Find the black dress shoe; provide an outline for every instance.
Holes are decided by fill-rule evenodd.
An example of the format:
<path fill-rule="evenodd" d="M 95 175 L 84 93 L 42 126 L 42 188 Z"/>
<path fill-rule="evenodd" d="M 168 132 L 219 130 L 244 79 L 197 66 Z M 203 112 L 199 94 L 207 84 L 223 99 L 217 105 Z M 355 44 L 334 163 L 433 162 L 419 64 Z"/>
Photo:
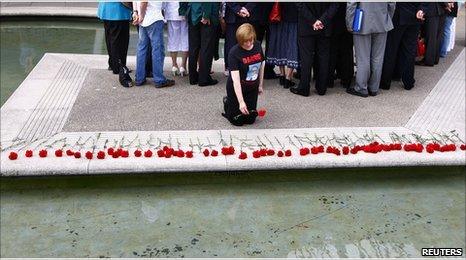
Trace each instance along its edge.
<path fill-rule="evenodd" d="M 342 87 L 346 88 L 346 89 L 350 87 L 351 81 L 347 81 L 341 80 L 340 83 L 342 86 Z"/>
<path fill-rule="evenodd" d="M 379 87 L 380 89 L 389 90 L 390 89 L 390 85 L 384 84 L 380 84 Z"/>
<path fill-rule="evenodd" d="M 292 81 L 285 78 L 283 87 L 286 89 L 293 87 L 297 84 L 296 83 Z"/>
<path fill-rule="evenodd" d="M 309 91 L 305 91 L 298 87 L 292 87 L 291 89 L 290 87 L 290 92 L 291 92 L 298 95 L 305 96 L 307 96 L 305 97 L 309 96 Z"/>
<path fill-rule="evenodd" d="M 415 84 L 411 85 L 406 84 L 402 81 L 403 86 L 405 90 L 410 90 L 415 86 L 413 85 Z"/>
<path fill-rule="evenodd" d="M 214 79 L 211 79 L 210 81 L 203 83 L 201 83 L 197 84 L 201 87 L 215 85 L 218 83 L 218 80 Z"/>
<path fill-rule="evenodd" d="M 173 86 L 175 83 L 175 81 L 170 79 L 167 79 L 164 83 L 160 84 L 155 84 L 156 89 L 157 88 L 161 88 Z"/>
<path fill-rule="evenodd" d="M 280 85 L 283 86 L 284 86 L 285 82 L 285 77 L 283 76 L 278 76 L 279 82 Z"/>
<path fill-rule="evenodd" d="M 368 91 L 369 96 L 377 96 L 378 92 L 373 92 L 369 90 Z"/>
<path fill-rule="evenodd" d="M 368 94 L 361 93 L 357 91 L 353 88 L 347 88 L 346 92 L 352 95 L 354 95 L 362 97 L 368 97 Z"/>

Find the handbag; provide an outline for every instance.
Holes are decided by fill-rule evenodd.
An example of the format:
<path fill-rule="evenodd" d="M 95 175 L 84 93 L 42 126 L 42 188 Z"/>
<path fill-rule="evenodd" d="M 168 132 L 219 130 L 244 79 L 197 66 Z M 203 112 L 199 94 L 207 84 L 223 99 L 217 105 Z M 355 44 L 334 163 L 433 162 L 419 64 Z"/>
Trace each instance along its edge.
<path fill-rule="evenodd" d="M 423 57 L 425 55 L 425 51 L 426 51 L 424 39 L 420 38 L 418 38 L 417 43 L 417 57 Z"/>
<path fill-rule="evenodd" d="M 276 1 L 273 6 L 269 15 L 269 22 L 273 23 L 277 23 L 281 21 L 281 10 L 280 5 L 278 1 Z"/>
<path fill-rule="evenodd" d="M 361 30 L 362 24 L 362 20 L 364 15 L 363 10 L 359 7 L 359 3 L 356 8 L 355 11 L 354 17 L 353 24 L 352 28 L 353 32 L 358 32 Z"/>

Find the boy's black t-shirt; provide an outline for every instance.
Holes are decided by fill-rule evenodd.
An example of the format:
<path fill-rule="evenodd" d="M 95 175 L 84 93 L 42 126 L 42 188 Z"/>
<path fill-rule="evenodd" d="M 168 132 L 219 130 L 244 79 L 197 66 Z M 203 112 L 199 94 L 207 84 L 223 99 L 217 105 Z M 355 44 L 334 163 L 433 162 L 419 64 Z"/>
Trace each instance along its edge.
<path fill-rule="evenodd" d="M 264 56 L 260 42 L 255 41 L 252 50 L 245 50 L 237 44 L 233 47 L 231 49 L 229 53 L 228 64 L 230 71 L 239 71 L 243 98 L 249 110 L 256 110 L 258 93 L 258 88 L 260 81 L 260 71 L 261 65 L 264 60 Z M 231 72 L 228 78 L 226 87 L 227 93 L 227 105 L 225 109 L 226 116 L 230 119 L 240 114 L 239 105 L 234 88 Z"/>

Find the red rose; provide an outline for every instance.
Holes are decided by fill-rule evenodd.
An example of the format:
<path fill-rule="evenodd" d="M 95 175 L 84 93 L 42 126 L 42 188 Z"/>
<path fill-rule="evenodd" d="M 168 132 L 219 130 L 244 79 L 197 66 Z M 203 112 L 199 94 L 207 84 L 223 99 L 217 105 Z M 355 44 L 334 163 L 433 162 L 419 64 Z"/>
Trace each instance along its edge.
<path fill-rule="evenodd" d="M 434 149 L 432 146 L 427 146 L 426 151 L 429 153 L 434 153 L 435 150 Z"/>
<path fill-rule="evenodd" d="M 85 154 L 85 157 L 90 160 L 93 159 L 93 153 L 91 151 L 87 151 Z"/>
<path fill-rule="evenodd" d="M 218 156 L 218 151 L 216 150 L 212 150 L 211 155 L 211 156 L 215 157 Z"/>
<path fill-rule="evenodd" d="M 121 156 L 125 158 L 129 157 L 129 151 L 127 150 L 122 150 L 121 152 Z"/>
<path fill-rule="evenodd" d="M 28 150 L 25 152 L 25 156 L 28 157 L 32 157 L 33 155 L 33 151 L 32 150 Z"/>
<path fill-rule="evenodd" d="M 139 150 L 135 150 L 134 153 L 135 157 L 141 157 L 142 156 L 142 152 L 138 149 Z"/>
<path fill-rule="evenodd" d="M 349 149 L 350 150 L 348 146 L 344 146 L 342 150 L 343 150 L 343 154 L 346 155 L 350 154 L 349 153 Z"/>
<path fill-rule="evenodd" d="M 466 150 L 466 145 L 465 144 L 461 144 L 463 145 L 460 145 L 460 149 L 462 150 Z"/>
<path fill-rule="evenodd" d="M 79 151 L 74 153 L 74 157 L 78 159 L 81 158 L 81 154 Z"/>
<path fill-rule="evenodd" d="M 69 148 L 66 152 L 66 155 L 69 156 L 74 156 L 74 152 L 70 149 Z"/>
<path fill-rule="evenodd" d="M 120 152 L 119 154 L 118 150 L 116 150 L 112 153 L 111 157 L 112 155 L 112 158 L 119 158 L 120 156 Z"/>
<path fill-rule="evenodd" d="M 145 151 L 144 154 L 145 157 L 152 157 L 152 151 L 149 149 Z"/>
<path fill-rule="evenodd" d="M 292 154 L 291 150 L 286 150 L 285 152 L 285 156 L 288 157 L 290 157 Z"/>
<path fill-rule="evenodd" d="M 279 157 L 283 157 L 284 155 L 283 150 L 282 152 L 281 150 L 277 152 L 277 156 Z"/>
<path fill-rule="evenodd" d="M 43 157 L 47 157 L 47 150 L 44 149 L 39 151 L 39 156 L 43 158 Z"/>
<path fill-rule="evenodd" d="M 263 108 L 260 109 L 256 112 L 258 112 L 258 116 L 260 117 L 264 117 L 266 113 L 266 110 Z"/>
<path fill-rule="evenodd" d="M 18 154 L 15 152 L 10 152 L 9 156 L 7 157 L 11 160 L 16 160 L 18 158 Z"/>
<path fill-rule="evenodd" d="M 268 149 L 267 151 L 267 155 L 270 156 L 276 155 L 275 154 L 275 150 L 272 149 Z"/>
<path fill-rule="evenodd" d="M 57 149 L 55 152 L 55 156 L 58 157 L 62 157 L 63 153 L 63 152 L 61 149 Z"/>
<path fill-rule="evenodd" d="M 203 152 L 204 156 L 207 157 L 209 156 L 209 150 L 207 149 L 206 148 Z"/>
<path fill-rule="evenodd" d="M 229 155 L 233 155 L 235 152 L 235 150 L 233 146 L 230 146 L 229 149 Z"/>
<path fill-rule="evenodd" d="M 166 158 L 171 158 L 172 154 L 172 153 L 168 151 L 170 150 L 166 150 L 164 156 Z"/>
<path fill-rule="evenodd" d="M 229 147 L 222 147 L 221 149 L 221 153 L 224 155 L 229 155 Z"/>
<path fill-rule="evenodd" d="M 108 155 L 113 155 L 114 151 L 114 148 L 110 147 L 110 149 L 109 147 L 107 151 Z"/>
<path fill-rule="evenodd" d="M 247 153 L 243 152 L 241 152 L 238 157 L 239 159 L 243 160 L 247 159 Z"/>
<path fill-rule="evenodd" d="M 259 152 L 260 152 L 260 156 L 267 156 L 267 149 L 260 149 Z"/>
<path fill-rule="evenodd" d="M 189 158 L 193 158 L 193 152 L 191 151 L 186 151 L 186 157 Z"/>
<path fill-rule="evenodd" d="M 169 150 L 169 147 L 167 146 L 165 146 L 161 149 L 163 149 L 163 151 Z"/>
<path fill-rule="evenodd" d="M 305 147 L 306 148 L 301 148 L 300 151 L 300 155 L 303 156 L 304 156 L 310 153 L 310 152 L 309 148 Z"/>
<path fill-rule="evenodd" d="M 165 153 L 164 150 L 157 150 L 157 156 L 161 158 L 161 157 L 165 157 Z"/>
<path fill-rule="evenodd" d="M 177 157 L 181 158 L 185 156 L 185 152 L 184 151 L 180 149 L 181 150 L 178 150 L 176 154 L 177 156 Z"/>
<path fill-rule="evenodd" d="M 253 157 L 256 158 L 260 158 L 261 156 L 260 150 L 256 150 L 254 151 L 253 152 Z"/>
<path fill-rule="evenodd" d="M 103 151 L 99 151 L 97 154 L 97 158 L 100 159 L 104 159 L 105 157 L 105 152 Z"/>

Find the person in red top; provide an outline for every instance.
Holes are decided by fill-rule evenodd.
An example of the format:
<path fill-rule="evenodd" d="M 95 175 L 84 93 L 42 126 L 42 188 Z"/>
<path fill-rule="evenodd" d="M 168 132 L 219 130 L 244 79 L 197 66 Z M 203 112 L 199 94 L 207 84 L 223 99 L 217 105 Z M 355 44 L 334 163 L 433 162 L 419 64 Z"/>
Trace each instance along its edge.
<path fill-rule="evenodd" d="M 228 119 L 233 125 L 240 126 L 244 124 L 250 124 L 254 123 L 257 116 L 257 103 L 258 95 L 263 93 L 264 63 L 264 54 L 260 42 L 256 40 L 256 34 L 253 26 L 249 23 L 245 23 L 238 28 L 236 32 L 237 44 L 231 48 L 228 57 L 228 66 L 230 70 L 230 74 L 227 81 L 226 87 L 227 95 L 223 100 L 225 113 L 221 114 Z"/>

